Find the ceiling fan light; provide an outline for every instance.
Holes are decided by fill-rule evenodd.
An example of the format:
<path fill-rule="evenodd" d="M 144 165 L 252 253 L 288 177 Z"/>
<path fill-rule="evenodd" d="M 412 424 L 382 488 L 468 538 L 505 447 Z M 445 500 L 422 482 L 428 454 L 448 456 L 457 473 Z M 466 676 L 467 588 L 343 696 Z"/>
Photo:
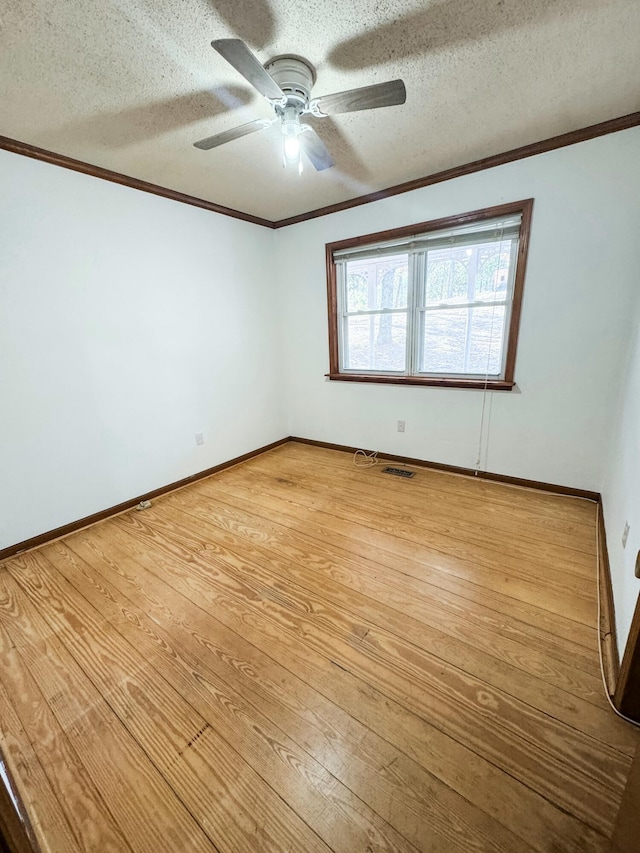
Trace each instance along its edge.
<path fill-rule="evenodd" d="M 283 155 L 285 165 L 298 165 L 300 161 L 300 148 L 299 135 L 302 131 L 298 110 L 293 106 L 288 106 L 284 108 L 281 121 L 281 129 L 283 137 Z"/>
<path fill-rule="evenodd" d="M 284 153 L 285 159 L 290 162 L 296 161 L 299 159 L 300 147 L 299 139 L 297 134 L 285 134 L 283 138 Z"/>

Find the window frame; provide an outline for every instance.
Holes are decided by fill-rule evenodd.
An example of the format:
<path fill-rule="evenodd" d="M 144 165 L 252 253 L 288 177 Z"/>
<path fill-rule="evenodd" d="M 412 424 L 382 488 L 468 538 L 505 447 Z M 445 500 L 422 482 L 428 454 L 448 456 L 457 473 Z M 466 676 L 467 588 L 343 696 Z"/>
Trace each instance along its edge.
<path fill-rule="evenodd" d="M 515 365 L 533 206 L 533 198 L 522 200 L 407 226 L 328 243 L 325 247 L 327 274 L 329 353 L 330 368 L 326 378 L 331 380 L 386 384 L 498 390 L 511 391 L 515 384 Z M 337 266 L 333 254 L 343 249 L 360 248 L 379 243 L 417 237 L 431 232 L 480 223 L 490 219 L 516 214 L 521 214 L 521 221 L 513 284 L 513 292 L 508 323 L 504 379 L 455 376 L 443 376 L 365 372 L 340 372 L 339 348 L 342 332 L 339 311 Z M 412 321 L 408 314 L 408 323 Z"/>

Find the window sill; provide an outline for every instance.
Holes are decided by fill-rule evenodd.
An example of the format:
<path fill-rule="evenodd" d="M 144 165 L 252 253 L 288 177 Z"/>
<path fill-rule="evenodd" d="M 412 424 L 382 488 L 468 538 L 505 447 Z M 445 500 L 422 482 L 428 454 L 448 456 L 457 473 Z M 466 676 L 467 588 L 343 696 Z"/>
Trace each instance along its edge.
<path fill-rule="evenodd" d="M 500 380 L 491 379 L 485 382 L 483 379 L 446 378 L 407 376 L 394 376 L 348 373 L 330 373 L 326 375 L 329 380 L 340 381 L 346 381 L 366 383 L 424 386 L 433 387 L 459 388 L 487 390 L 500 391 L 511 391 L 516 383 L 512 381 L 502 379 Z"/>

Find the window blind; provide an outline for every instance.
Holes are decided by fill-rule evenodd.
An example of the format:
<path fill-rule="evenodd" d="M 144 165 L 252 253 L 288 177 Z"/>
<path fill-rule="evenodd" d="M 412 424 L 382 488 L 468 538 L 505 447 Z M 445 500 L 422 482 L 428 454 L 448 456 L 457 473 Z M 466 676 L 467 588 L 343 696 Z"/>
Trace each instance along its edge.
<path fill-rule="evenodd" d="M 414 235 L 404 238 L 337 250 L 332 255 L 336 263 L 354 260 L 399 254 L 411 254 L 429 250 L 471 245 L 480 243 L 506 241 L 518 238 L 521 220 L 521 215 L 480 223 L 476 222 L 466 226 Z"/>

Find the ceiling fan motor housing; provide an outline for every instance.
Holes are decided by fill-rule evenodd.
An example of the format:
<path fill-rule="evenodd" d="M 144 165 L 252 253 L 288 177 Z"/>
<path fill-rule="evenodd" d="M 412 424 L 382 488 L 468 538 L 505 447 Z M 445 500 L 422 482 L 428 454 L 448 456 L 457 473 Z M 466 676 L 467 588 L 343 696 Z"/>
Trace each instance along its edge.
<path fill-rule="evenodd" d="M 274 57 L 265 64 L 264 68 L 287 96 L 287 106 L 294 106 L 300 110 L 308 108 L 311 90 L 316 80 L 315 68 L 306 60 L 293 54 Z"/>

